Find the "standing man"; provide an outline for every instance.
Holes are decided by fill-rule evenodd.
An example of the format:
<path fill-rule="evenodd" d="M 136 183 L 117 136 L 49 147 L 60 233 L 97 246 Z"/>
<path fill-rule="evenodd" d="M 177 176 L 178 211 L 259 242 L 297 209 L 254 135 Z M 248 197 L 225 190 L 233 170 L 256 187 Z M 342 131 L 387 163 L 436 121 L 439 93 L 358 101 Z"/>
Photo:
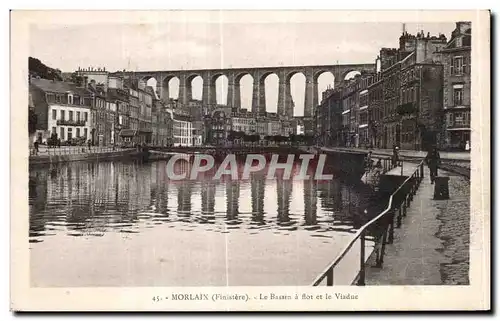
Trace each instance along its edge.
<path fill-rule="evenodd" d="M 425 159 L 425 161 L 428 167 L 429 167 L 430 173 L 431 184 L 433 184 L 436 177 L 437 177 L 438 171 L 438 166 L 440 163 L 440 155 L 436 147 L 433 147 L 428 153 Z"/>
<path fill-rule="evenodd" d="M 392 166 L 395 167 L 398 165 L 399 159 L 399 149 L 396 145 L 393 149 L 392 162 Z"/>

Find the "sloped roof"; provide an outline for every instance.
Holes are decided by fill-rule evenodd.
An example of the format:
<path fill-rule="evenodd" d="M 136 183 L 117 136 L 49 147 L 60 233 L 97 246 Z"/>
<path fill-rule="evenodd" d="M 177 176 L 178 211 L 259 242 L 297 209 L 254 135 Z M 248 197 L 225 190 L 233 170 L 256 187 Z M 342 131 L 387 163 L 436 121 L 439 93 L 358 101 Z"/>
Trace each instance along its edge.
<path fill-rule="evenodd" d="M 82 96 L 91 94 L 90 92 L 84 88 L 80 87 L 73 83 L 69 82 L 60 81 L 56 81 L 38 78 L 33 78 L 30 84 L 46 92 L 59 93 L 74 93 L 78 94 Z"/>

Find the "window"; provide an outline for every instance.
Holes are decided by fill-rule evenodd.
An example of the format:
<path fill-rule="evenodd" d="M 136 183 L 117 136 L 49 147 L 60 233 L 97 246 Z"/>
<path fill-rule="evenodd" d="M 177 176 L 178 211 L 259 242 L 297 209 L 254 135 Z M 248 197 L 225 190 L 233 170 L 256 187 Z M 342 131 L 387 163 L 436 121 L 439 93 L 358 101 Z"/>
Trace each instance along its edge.
<path fill-rule="evenodd" d="M 463 124 L 464 120 L 464 116 L 462 112 L 458 112 L 460 113 L 455 113 L 455 123 L 456 125 L 460 125 Z"/>
<path fill-rule="evenodd" d="M 83 136 L 86 140 L 87 139 L 88 131 L 88 129 L 86 128 L 84 128 L 84 132 Z"/>
<path fill-rule="evenodd" d="M 80 128 L 76 128 L 76 137 L 80 137 Z"/>
<path fill-rule="evenodd" d="M 52 134 L 57 134 L 56 129 L 56 127 L 52 127 Z"/>
<path fill-rule="evenodd" d="M 451 60 L 451 74 L 454 75 L 461 75 L 463 72 L 463 57 L 459 56 L 457 57 L 452 57 Z"/>
<path fill-rule="evenodd" d="M 61 96 L 56 94 L 55 97 L 55 102 L 60 103 L 61 101 Z"/>
<path fill-rule="evenodd" d="M 61 127 L 60 130 L 60 139 L 63 140 L 64 140 L 64 136 L 65 138 L 64 134 L 65 132 L 64 131 L 64 127 Z"/>
<path fill-rule="evenodd" d="M 69 120 L 72 121 L 73 121 L 73 111 L 69 111 Z"/>
<path fill-rule="evenodd" d="M 76 112 L 76 120 L 79 121 L 80 121 L 80 112 Z"/>
<path fill-rule="evenodd" d="M 88 120 L 88 112 L 84 112 L 84 121 L 87 122 Z"/>
<path fill-rule="evenodd" d="M 453 96 L 454 106 L 460 106 L 462 105 L 463 97 L 463 88 L 454 88 L 453 91 Z"/>
<path fill-rule="evenodd" d="M 68 104 L 73 104 L 73 96 L 69 94 L 68 97 Z"/>
<path fill-rule="evenodd" d="M 65 119 L 65 112 L 66 111 L 62 110 L 60 112 L 60 120 L 64 121 Z"/>
<path fill-rule="evenodd" d="M 57 110 L 53 109 L 52 112 L 52 119 L 55 120 L 57 119 Z"/>

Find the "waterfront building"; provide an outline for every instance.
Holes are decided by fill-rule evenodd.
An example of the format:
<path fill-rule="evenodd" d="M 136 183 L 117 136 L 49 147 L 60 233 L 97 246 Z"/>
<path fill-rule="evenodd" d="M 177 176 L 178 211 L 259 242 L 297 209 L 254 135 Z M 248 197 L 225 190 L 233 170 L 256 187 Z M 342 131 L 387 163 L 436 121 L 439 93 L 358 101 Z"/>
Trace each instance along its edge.
<path fill-rule="evenodd" d="M 222 146 L 226 145 L 228 141 L 228 137 L 231 131 L 231 117 L 230 119 L 231 112 L 231 108 L 218 108 L 212 111 L 211 115 L 205 117 L 206 139 L 207 144 L 214 145 L 218 145 Z"/>
<path fill-rule="evenodd" d="M 378 72 L 368 79 L 368 128 L 369 146 L 376 148 L 383 148 L 383 139 L 382 135 L 383 131 L 384 105 L 383 86 L 383 82 L 382 73 Z"/>
<path fill-rule="evenodd" d="M 37 117 L 37 122 L 35 135 L 35 139 L 41 143 L 48 143 L 50 136 L 60 139 L 61 143 L 68 143 L 73 144 L 80 143 L 84 143 L 91 138 L 92 120 L 91 112 L 93 105 L 93 97 L 92 92 L 83 87 L 73 83 L 43 79 L 35 78 L 31 79 L 29 91 L 33 101 L 33 109 Z"/>
<path fill-rule="evenodd" d="M 342 140 L 342 146 L 351 147 L 358 147 L 359 143 L 359 128 L 358 124 L 359 100 L 359 75 L 354 78 L 346 81 L 342 89 L 342 128 L 341 132 Z"/>
<path fill-rule="evenodd" d="M 322 93 L 322 100 L 316 109 L 316 123 L 317 133 L 319 134 L 318 141 L 319 144 L 325 146 L 341 146 L 342 138 L 342 87 L 338 88 L 329 88 Z"/>
<path fill-rule="evenodd" d="M 139 114 L 140 110 L 139 95 L 137 85 L 130 81 L 126 81 L 124 85 L 124 89 L 128 92 L 128 97 L 129 101 L 128 108 L 129 112 L 128 121 L 128 128 L 122 129 L 120 132 L 120 138 L 123 144 L 132 146 L 139 143 Z"/>
<path fill-rule="evenodd" d="M 443 102 L 445 123 L 443 128 L 442 147 L 448 149 L 457 149 L 464 150 L 468 141 L 470 148 L 471 114 L 471 23 L 461 21 L 456 23 L 456 28 L 452 31 L 450 41 L 439 51 L 439 59 L 443 66 Z"/>
<path fill-rule="evenodd" d="M 128 91 L 122 88 L 114 88 L 108 87 L 107 98 L 112 107 L 116 106 L 116 113 L 114 116 L 115 121 L 114 122 L 112 131 L 114 139 L 111 142 L 112 145 L 113 143 L 122 145 L 124 142 L 122 134 L 122 130 L 130 129 L 130 113 L 129 98 Z"/>
<path fill-rule="evenodd" d="M 174 146 L 192 146 L 196 144 L 201 144 L 200 140 L 199 142 L 200 137 L 196 137 L 193 140 L 193 131 L 192 118 L 186 111 L 180 110 L 167 109 L 168 114 L 169 113 L 172 120 L 172 138 Z"/>
<path fill-rule="evenodd" d="M 251 112 L 245 109 L 241 109 L 233 108 L 231 116 L 231 130 L 235 132 L 242 132 L 248 135 L 252 135 L 256 133 L 257 129 L 257 123 L 256 116 Z"/>
<path fill-rule="evenodd" d="M 139 116 L 138 114 L 139 121 L 138 140 L 140 144 L 150 144 L 152 139 L 152 108 L 153 102 L 154 92 L 150 86 L 143 87 L 139 85 L 138 91 L 139 103 Z"/>

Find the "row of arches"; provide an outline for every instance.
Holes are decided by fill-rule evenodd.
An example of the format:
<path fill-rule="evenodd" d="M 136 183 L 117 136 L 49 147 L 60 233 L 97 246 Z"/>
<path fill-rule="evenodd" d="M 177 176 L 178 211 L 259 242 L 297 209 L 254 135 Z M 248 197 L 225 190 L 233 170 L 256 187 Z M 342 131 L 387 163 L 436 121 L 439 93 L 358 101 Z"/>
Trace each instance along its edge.
<path fill-rule="evenodd" d="M 260 99 L 254 96 L 254 77 L 250 74 L 242 74 L 234 78 L 233 83 L 230 83 L 230 79 L 222 73 L 211 76 L 211 82 L 216 85 L 208 88 L 204 88 L 204 81 L 202 77 L 198 75 L 191 75 L 186 77 L 183 92 L 180 91 L 181 83 L 179 78 L 175 76 L 167 77 L 160 84 L 155 77 L 148 76 L 140 80 L 154 89 L 158 99 L 168 100 L 169 99 L 181 99 L 180 95 L 186 95 L 185 99 L 188 101 L 192 99 L 197 100 L 203 100 L 204 94 L 208 94 L 212 97 L 212 102 L 221 105 L 229 105 L 228 93 L 234 95 L 234 107 L 239 107 L 243 109 L 252 110 L 253 99 Z M 278 95 L 280 83 L 280 79 L 276 73 L 270 72 L 260 77 L 260 88 L 263 88 L 261 96 L 264 96 L 265 104 L 265 110 L 268 112 L 277 112 L 278 106 Z M 290 73 L 285 80 L 290 87 L 290 93 L 292 98 L 295 116 L 302 116 L 304 110 L 306 83 L 306 77 L 302 72 Z M 325 71 L 314 76 L 314 81 L 317 85 L 318 102 L 320 102 L 322 93 L 328 88 L 333 88 L 335 83 L 335 77 L 330 71 Z M 352 71 L 347 73 L 344 79 L 348 79 L 352 78 L 360 72 Z"/>

